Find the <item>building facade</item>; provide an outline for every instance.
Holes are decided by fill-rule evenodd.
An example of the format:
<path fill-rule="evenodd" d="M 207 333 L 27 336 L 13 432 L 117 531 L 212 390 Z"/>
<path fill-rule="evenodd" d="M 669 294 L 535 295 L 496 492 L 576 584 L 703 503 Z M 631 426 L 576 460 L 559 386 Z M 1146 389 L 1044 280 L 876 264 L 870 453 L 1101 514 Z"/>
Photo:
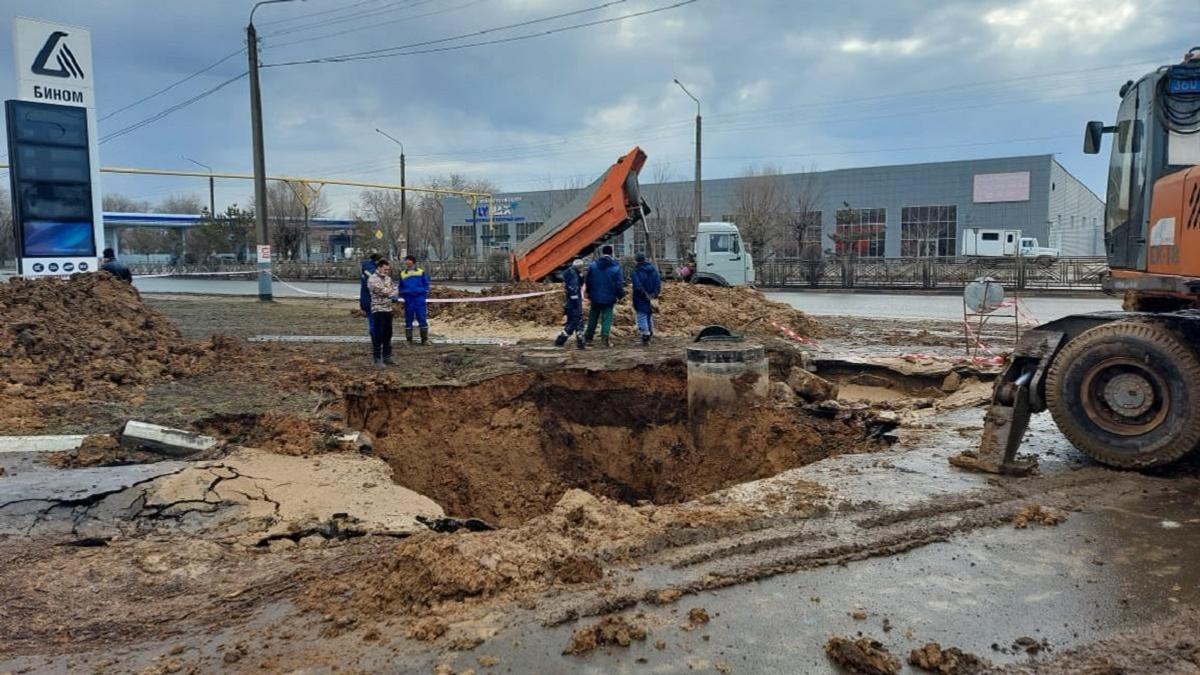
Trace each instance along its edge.
<path fill-rule="evenodd" d="M 1063 257 L 1103 255 L 1103 201 L 1048 154 L 708 180 L 703 182 L 703 220 L 738 223 L 759 260 L 838 254 L 850 250 L 862 258 L 951 257 L 960 254 L 964 228 L 1020 230 L 1023 237 L 1036 237 L 1041 245 L 1059 248 Z M 554 210 L 569 201 L 578 191 L 554 190 L 496 195 L 491 215 L 486 204 L 478 204 L 474 210 L 464 200 L 448 199 L 445 203 L 443 224 L 446 249 L 453 257 L 482 259 L 508 250 L 542 225 Z M 690 236 L 695 227 L 692 205 L 693 183 L 688 181 L 641 185 L 642 195 L 653 211 L 647 220 L 649 237 L 639 228 L 629 231 L 613 242 L 622 256 L 651 245 L 658 257 L 677 260 L 690 246 Z"/>

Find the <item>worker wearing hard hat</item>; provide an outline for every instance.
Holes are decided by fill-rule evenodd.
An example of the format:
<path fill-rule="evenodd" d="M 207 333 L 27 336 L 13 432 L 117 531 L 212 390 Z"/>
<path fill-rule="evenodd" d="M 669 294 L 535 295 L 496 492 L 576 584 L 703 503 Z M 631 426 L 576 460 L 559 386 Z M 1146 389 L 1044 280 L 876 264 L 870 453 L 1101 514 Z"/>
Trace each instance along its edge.
<path fill-rule="evenodd" d="M 413 334 L 414 322 L 419 325 L 421 344 L 428 344 L 428 327 L 426 305 L 430 284 L 429 276 L 425 269 L 417 265 L 415 256 L 408 254 L 405 258 L 405 269 L 400 272 L 400 294 L 405 304 L 405 328 L 406 340 L 411 345 L 413 341 Z"/>
<path fill-rule="evenodd" d="M 653 314 L 655 310 L 653 301 L 659 296 L 662 287 L 660 274 L 655 265 L 647 261 L 645 254 L 640 252 L 635 255 L 636 266 L 631 275 L 632 289 L 632 302 L 635 312 L 637 325 L 642 344 L 649 345 L 653 332 Z"/>
<path fill-rule="evenodd" d="M 575 334 L 577 349 L 584 349 L 585 345 L 582 329 L 583 314 L 582 293 L 583 276 L 585 269 L 585 262 L 581 259 L 575 259 L 571 265 L 565 269 L 562 275 L 564 285 L 565 297 L 564 305 L 565 323 L 562 331 L 555 341 L 555 345 L 560 347 L 564 345 L 571 336 Z"/>

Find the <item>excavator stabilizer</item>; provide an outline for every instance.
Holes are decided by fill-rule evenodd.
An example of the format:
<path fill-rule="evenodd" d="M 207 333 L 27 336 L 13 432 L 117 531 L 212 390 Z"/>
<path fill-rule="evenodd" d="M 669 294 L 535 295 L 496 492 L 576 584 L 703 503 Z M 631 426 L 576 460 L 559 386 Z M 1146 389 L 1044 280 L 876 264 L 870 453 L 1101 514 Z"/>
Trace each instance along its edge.
<path fill-rule="evenodd" d="M 1007 475 L 1028 475 L 1037 469 L 1037 460 L 1030 458 L 1018 458 L 1017 453 L 1028 426 L 1031 414 L 1045 410 L 1042 384 L 1050 364 L 1064 343 L 1066 337 L 1063 332 L 1051 330 L 1033 330 L 1026 333 L 1019 342 L 1008 365 L 994 385 L 992 401 L 985 416 L 982 439 L 978 451 L 966 451 L 950 458 L 951 465 L 970 470 Z"/>

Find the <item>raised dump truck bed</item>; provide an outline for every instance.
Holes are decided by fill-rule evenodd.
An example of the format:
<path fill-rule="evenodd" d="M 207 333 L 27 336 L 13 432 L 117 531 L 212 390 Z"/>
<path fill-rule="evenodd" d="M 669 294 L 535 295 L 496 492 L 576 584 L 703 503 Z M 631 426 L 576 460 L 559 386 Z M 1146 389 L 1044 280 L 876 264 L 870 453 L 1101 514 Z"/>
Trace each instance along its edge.
<path fill-rule="evenodd" d="M 648 156 L 638 147 L 634 147 L 629 153 L 619 159 L 596 181 L 582 190 L 575 198 L 551 214 L 545 223 L 511 251 L 513 279 L 525 281 L 539 281 L 566 266 L 575 258 L 587 255 L 602 242 L 619 235 L 644 216 L 637 177 Z"/>

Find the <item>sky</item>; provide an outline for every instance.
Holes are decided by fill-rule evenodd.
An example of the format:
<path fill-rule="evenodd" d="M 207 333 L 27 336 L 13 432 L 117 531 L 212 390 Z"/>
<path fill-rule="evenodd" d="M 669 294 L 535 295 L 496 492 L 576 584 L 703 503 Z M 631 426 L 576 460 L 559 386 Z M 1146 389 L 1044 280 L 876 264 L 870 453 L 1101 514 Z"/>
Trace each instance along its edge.
<path fill-rule="evenodd" d="M 1081 153 L 1084 122 L 1114 117 L 1119 85 L 1180 57 L 1200 40 L 1200 3 L 1195 0 L 544 0 L 304 0 L 266 5 L 258 8 L 267 174 L 323 177 L 375 183 L 398 183 L 398 146 L 374 130 L 381 129 L 404 143 L 409 185 L 452 173 L 489 181 L 506 191 L 529 191 L 589 182 L 635 144 L 650 156 L 641 181 L 692 178 L 696 105 L 672 80 L 678 78 L 700 101 L 704 177 L 730 177 L 771 166 L 786 172 L 1049 153 L 1101 195 L 1107 160 Z M 100 136 L 100 151 L 101 165 L 205 171 L 187 157 L 224 172 L 251 172 L 248 79 L 232 79 L 246 72 L 245 33 L 250 0 L 5 0 L 0 21 L 23 15 L 88 27 L 92 37 Z M 203 179 L 105 176 L 103 189 L 154 202 L 173 194 L 208 195 Z M 218 181 L 218 209 L 231 202 L 245 204 L 253 190 L 247 181 Z M 9 99 L 16 91 L 11 48 L 0 47 L 0 91 Z M 347 215 L 357 191 L 327 187 L 334 215 Z M 295 63 L 364 52 L 376 59 Z"/>

